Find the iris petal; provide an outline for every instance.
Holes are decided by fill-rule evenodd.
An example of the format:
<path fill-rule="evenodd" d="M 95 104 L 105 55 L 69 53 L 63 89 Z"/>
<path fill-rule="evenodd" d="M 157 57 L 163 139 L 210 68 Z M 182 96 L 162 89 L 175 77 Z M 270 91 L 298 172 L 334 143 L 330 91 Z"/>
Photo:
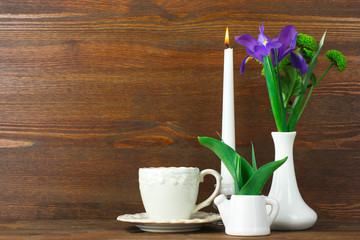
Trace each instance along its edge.
<path fill-rule="evenodd" d="M 266 45 L 266 43 L 270 42 L 271 39 L 264 34 L 264 28 L 263 24 L 262 26 L 259 25 L 260 34 L 258 36 L 258 44 L 261 44 Z"/>
<path fill-rule="evenodd" d="M 263 56 L 268 56 L 270 54 L 270 50 L 274 48 L 277 48 L 281 46 L 281 44 L 277 43 L 270 42 L 268 43 L 264 46 L 265 45 L 259 45 L 255 46 L 255 53 L 260 55 Z M 263 62 L 262 57 L 261 58 L 261 62 Z"/>
<path fill-rule="evenodd" d="M 241 65 L 241 67 L 240 71 L 243 75 L 245 68 L 245 66 L 249 60 L 250 62 L 250 60 L 254 58 L 250 56 L 246 56 L 248 57 L 245 57 Z"/>
<path fill-rule="evenodd" d="M 295 50 L 290 53 L 290 59 L 293 66 L 294 67 L 298 69 L 300 69 L 302 75 L 308 71 L 308 67 L 305 60 L 301 54 L 296 50 Z"/>
<path fill-rule="evenodd" d="M 284 46 L 289 47 L 293 41 L 294 37 L 295 39 L 297 35 L 297 31 L 296 33 L 294 26 L 290 25 L 287 25 L 281 30 L 279 36 L 278 41 L 282 43 Z"/>
<path fill-rule="evenodd" d="M 296 44 L 297 33 L 295 30 L 294 26 L 290 25 L 286 25 L 281 31 L 279 35 L 273 39 L 273 42 L 276 42 L 281 43 L 281 47 L 278 48 L 278 58 L 279 62 L 288 55 L 291 51 L 295 50 Z"/>
<path fill-rule="evenodd" d="M 277 48 L 281 47 L 281 43 L 271 42 L 267 44 L 267 47 L 271 49 L 276 48 Z"/>
<path fill-rule="evenodd" d="M 263 63 L 263 54 L 262 56 L 260 52 L 254 52 L 249 49 L 246 49 L 246 52 L 252 57 L 258 60 Z"/>
<path fill-rule="evenodd" d="M 246 47 L 247 48 L 248 48 L 252 51 L 254 51 L 254 46 L 257 45 L 257 42 L 255 38 L 248 34 L 247 34 L 240 36 L 236 36 L 235 39 L 238 43 Z"/>
<path fill-rule="evenodd" d="M 296 48 L 297 38 L 297 34 L 298 34 L 296 31 L 295 33 L 292 40 L 290 44 L 290 48 L 296 49 L 294 48 Z"/>

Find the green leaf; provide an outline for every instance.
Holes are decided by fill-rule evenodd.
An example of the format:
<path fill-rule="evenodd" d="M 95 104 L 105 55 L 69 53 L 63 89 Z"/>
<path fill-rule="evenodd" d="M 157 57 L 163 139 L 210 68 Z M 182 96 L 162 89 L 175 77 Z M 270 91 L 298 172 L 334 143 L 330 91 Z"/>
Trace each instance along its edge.
<path fill-rule="evenodd" d="M 310 77 L 310 79 L 312 84 L 316 84 L 317 80 L 317 78 L 313 72 Z"/>
<path fill-rule="evenodd" d="M 306 92 L 306 88 L 304 84 L 302 82 L 300 86 L 301 88 L 301 94 L 303 94 L 303 96 Z"/>
<path fill-rule="evenodd" d="M 294 131 L 296 123 L 297 123 L 298 115 L 299 112 L 301 108 L 304 97 L 304 93 L 302 93 L 296 97 L 292 106 L 293 112 L 290 116 L 289 119 L 288 124 L 288 128 L 289 132 Z"/>
<path fill-rule="evenodd" d="M 280 167 L 287 159 L 287 157 L 284 158 L 284 159 L 268 163 L 259 168 L 249 180 L 243 187 L 240 191 L 238 195 L 260 195 L 263 188 L 266 182 L 274 171 Z"/>
<path fill-rule="evenodd" d="M 253 169 L 246 159 L 245 159 L 239 155 L 241 163 L 241 171 L 242 185 L 238 185 L 240 186 L 240 190 L 242 188 L 244 184 L 246 184 L 253 175 L 255 171 Z"/>
<path fill-rule="evenodd" d="M 286 113 L 291 114 L 292 114 L 293 110 L 291 107 L 288 107 L 285 109 Z"/>
<path fill-rule="evenodd" d="M 296 69 L 291 66 L 287 66 L 285 67 L 284 68 L 285 76 L 282 76 L 281 80 L 283 95 L 284 93 L 284 100 L 285 106 L 283 107 L 286 107 L 290 100 L 290 97 L 295 95 L 296 96 L 300 94 L 301 93 L 302 77 L 299 70 Z"/>
<path fill-rule="evenodd" d="M 307 74 L 306 74 L 303 82 L 305 86 L 306 87 L 307 87 L 309 80 L 312 74 L 313 69 L 316 63 L 321 50 L 324 43 L 326 32 L 327 31 L 325 31 L 320 41 L 317 49 L 309 65 Z"/>
<path fill-rule="evenodd" d="M 207 137 L 197 137 L 200 144 L 208 148 L 214 152 L 222 161 L 229 171 L 234 180 L 235 186 L 235 192 L 239 192 L 244 183 L 245 183 L 251 178 L 254 173 L 254 171 L 248 162 L 242 157 L 236 153 L 236 151 L 226 144 L 216 139 L 211 138 Z"/>
<path fill-rule="evenodd" d="M 285 77 L 284 75 L 281 79 L 282 89 L 283 92 L 286 96 L 287 97 L 292 95 L 293 89 L 295 85 L 297 76 L 297 69 L 294 68 L 290 66 L 286 66 L 288 67 L 284 67 Z"/>
<path fill-rule="evenodd" d="M 222 161 L 229 171 L 234 180 L 235 188 L 235 192 L 239 191 L 240 189 L 239 185 L 238 184 L 238 179 L 236 169 L 236 161 L 239 161 L 236 151 L 226 144 L 218 140 L 212 138 L 206 137 L 198 137 L 198 140 L 200 144 L 208 148 L 214 152 Z"/>
<path fill-rule="evenodd" d="M 297 96 L 298 95 L 301 93 L 303 85 L 302 81 L 302 77 L 299 73 L 296 78 L 295 83 L 292 94 L 293 95 Z"/>
<path fill-rule="evenodd" d="M 252 167 L 255 173 L 256 169 L 257 171 L 257 166 L 255 157 L 255 153 L 253 144 L 251 141 L 252 151 Z"/>
<path fill-rule="evenodd" d="M 237 153 L 235 161 L 235 174 L 236 178 L 234 180 L 234 184 L 237 179 L 237 187 L 235 187 L 235 194 L 238 195 L 240 190 L 243 186 L 244 185 L 243 180 L 241 176 L 241 160 L 238 158 L 240 157 Z"/>

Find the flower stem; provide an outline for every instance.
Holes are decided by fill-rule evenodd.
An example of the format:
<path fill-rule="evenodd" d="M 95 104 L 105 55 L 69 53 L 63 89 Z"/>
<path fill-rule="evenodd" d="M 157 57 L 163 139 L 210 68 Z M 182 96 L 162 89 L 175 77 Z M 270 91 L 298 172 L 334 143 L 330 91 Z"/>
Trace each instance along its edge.
<path fill-rule="evenodd" d="M 302 113 L 304 110 L 307 104 L 307 102 L 308 102 L 313 91 L 316 86 L 323 78 L 329 71 L 332 67 L 333 67 L 334 63 L 331 63 L 330 65 L 323 74 L 316 82 L 317 83 L 313 83 L 310 90 L 304 103 L 297 118 L 297 120 L 301 117 Z"/>
<path fill-rule="evenodd" d="M 280 78 L 280 74 L 278 58 L 277 50 L 276 48 L 274 49 L 275 53 L 276 68 L 277 72 L 277 78 L 279 93 L 280 97 L 280 101 L 282 105 L 283 106 L 285 107 L 282 95 L 281 83 Z M 284 114 L 285 115 L 281 117 L 285 117 L 285 123 L 286 121 L 286 115 Z M 283 120 L 284 122 L 284 119 Z"/>
<path fill-rule="evenodd" d="M 296 97 L 293 104 L 293 112 L 291 115 L 289 119 L 288 126 L 289 131 L 294 131 L 295 127 L 295 126 L 301 115 L 306 105 L 306 103 L 302 105 L 304 97 L 304 93 L 302 93 Z M 313 70 L 316 63 L 321 50 L 325 39 L 326 31 L 325 31 L 320 41 L 317 49 L 308 67 L 308 71 L 303 80 L 303 85 L 307 90 L 308 83 L 310 79 Z"/>
<path fill-rule="evenodd" d="M 318 84 L 329 71 L 335 64 L 336 63 L 332 62 L 327 69 L 320 78 L 316 81 L 315 86 Z"/>
<path fill-rule="evenodd" d="M 280 94 L 277 79 L 271 60 L 269 56 L 264 56 L 263 58 L 265 74 L 267 83 L 269 96 L 275 122 L 279 132 L 287 132 L 288 130 L 286 119 L 285 111 L 283 103 L 281 101 L 282 96 Z"/>

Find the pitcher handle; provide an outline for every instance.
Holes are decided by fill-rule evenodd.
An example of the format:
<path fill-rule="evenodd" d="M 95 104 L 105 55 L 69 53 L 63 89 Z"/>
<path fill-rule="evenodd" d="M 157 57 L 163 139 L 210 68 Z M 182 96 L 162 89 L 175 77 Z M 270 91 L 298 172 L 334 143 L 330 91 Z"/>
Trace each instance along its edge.
<path fill-rule="evenodd" d="M 210 169 L 205 169 L 200 172 L 200 182 L 203 182 L 204 180 L 204 176 L 209 174 L 214 176 L 216 180 L 216 187 L 214 191 L 209 198 L 208 198 L 204 201 L 196 205 L 195 208 L 192 213 L 195 213 L 201 209 L 207 206 L 209 206 L 216 196 L 219 194 L 220 190 L 222 177 L 221 176 L 217 171 Z"/>
<path fill-rule="evenodd" d="M 271 206 L 271 210 L 268 215 L 269 215 L 269 225 L 271 225 L 275 219 L 279 211 L 279 205 L 278 201 L 274 199 L 269 197 L 265 197 L 265 199 L 266 205 L 270 205 Z"/>

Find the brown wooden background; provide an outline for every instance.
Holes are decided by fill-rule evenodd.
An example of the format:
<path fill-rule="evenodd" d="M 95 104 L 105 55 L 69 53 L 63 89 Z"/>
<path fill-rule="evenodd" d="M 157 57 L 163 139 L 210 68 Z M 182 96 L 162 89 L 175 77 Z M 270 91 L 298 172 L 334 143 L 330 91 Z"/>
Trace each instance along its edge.
<path fill-rule="evenodd" d="M 342 75 L 333 69 L 317 88 L 297 127 L 297 135 L 294 154 L 299 187 L 306 202 L 318 212 L 320 218 L 360 219 L 360 89 L 359 76 L 360 8 L 358 0 L 336 1 L 297 1 L 277 0 L 269 1 L 153 0 L 78 0 L 1 0 L 0 5 L 0 219 L 115 219 L 118 214 L 143 212 L 137 181 L 138 167 L 161 166 L 191 166 L 220 169 L 220 161 L 209 151 L 197 143 L 196 136 L 217 136 L 216 131 L 221 131 L 222 71 L 225 27 L 229 26 L 235 57 L 236 125 L 237 150 L 246 158 L 250 157 L 250 141 L 254 142 L 259 166 L 273 159 L 274 150 L 270 132 L 275 130 L 274 121 L 267 111 L 269 104 L 265 81 L 256 62 L 250 62 L 244 76 L 239 73 L 241 61 L 246 56 L 245 49 L 234 42 L 233 37 L 247 33 L 257 37 L 259 23 L 264 23 L 266 35 L 273 37 L 287 24 L 293 24 L 299 32 L 310 34 L 319 40 L 324 31 L 328 30 L 323 53 L 331 48 L 341 50 L 348 59 L 348 67 Z M 200 190 L 202 200 L 213 188 L 213 180 L 209 177 Z M 316 70 L 319 76 L 326 68 L 328 63 L 322 56 Z"/>

